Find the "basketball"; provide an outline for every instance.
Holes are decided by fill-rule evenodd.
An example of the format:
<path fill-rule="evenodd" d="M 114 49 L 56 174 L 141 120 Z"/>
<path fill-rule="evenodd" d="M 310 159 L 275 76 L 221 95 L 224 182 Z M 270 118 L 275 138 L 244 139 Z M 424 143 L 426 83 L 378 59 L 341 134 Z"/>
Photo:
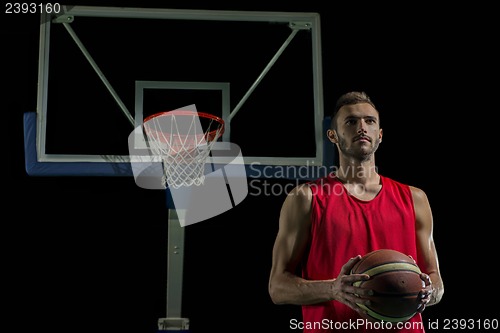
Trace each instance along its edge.
<path fill-rule="evenodd" d="M 371 303 L 369 306 L 359 304 L 357 305 L 368 312 L 362 315 L 363 318 L 371 321 L 402 322 L 409 320 L 417 313 L 417 308 L 419 303 L 418 294 L 425 285 L 419 275 L 422 272 L 411 257 L 398 251 L 390 249 L 381 249 L 370 252 L 364 255 L 360 261 L 355 264 L 351 271 L 351 274 L 366 274 L 370 275 L 370 279 L 365 281 L 357 281 L 353 285 L 373 290 L 373 296 L 368 296 Z"/>

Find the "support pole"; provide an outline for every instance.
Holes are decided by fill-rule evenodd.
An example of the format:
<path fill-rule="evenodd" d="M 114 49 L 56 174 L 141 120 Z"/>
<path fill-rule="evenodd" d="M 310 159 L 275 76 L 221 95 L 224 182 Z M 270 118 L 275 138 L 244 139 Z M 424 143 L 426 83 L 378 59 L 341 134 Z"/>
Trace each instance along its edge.
<path fill-rule="evenodd" d="M 168 209 L 168 246 L 167 289 L 166 298 L 167 302 L 166 309 L 166 318 L 159 318 L 158 325 L 159 332 L 189 332 L 189 318 L 182 318 L 182 293 L 183 273 L 184 251 L 184 229 L 180 224 L 176 209 Z"/>

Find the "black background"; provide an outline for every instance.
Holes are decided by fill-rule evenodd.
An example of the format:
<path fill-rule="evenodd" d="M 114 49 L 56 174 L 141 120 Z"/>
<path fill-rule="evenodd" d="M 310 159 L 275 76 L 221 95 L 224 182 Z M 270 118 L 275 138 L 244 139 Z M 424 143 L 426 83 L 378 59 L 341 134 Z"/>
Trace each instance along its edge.
<path fill-rule="evenodd" d="M 494 270 L 498 255 L 495 206 L 497 139 L 498 93 L 490 88 L 496 88 L 495 21 L 489 19 L 492 9 L 478 5 L 465 7 L 438 7 L 420 2 L 381 6 L 370 4 L 310 1 L 295 5 L 264 2 L 176 1 L 158 3 L 131 1 L 86 2 L 78 5 L 87 5 L 229 10 L 290 11 L 316 12 L 321 13 L 325 103 L 325 110 L 331 109 L 339 94 L 351 90 L 365 90 L 383 111 L 384 140 L 376 157 L 380 173 L 425 190 L 431 203 L 435 224 L 434 235 L 446 290 L 441 303 L 424 311 L 424 321 L 438 321 L 441 329 L 448 319 L 474 319 L 476 324 L 498 317 L 496 278 Z M 3 275 L 9 278 L 4 285 L 17 332 L 39 329 L 55 332 L 155 332 L 157 319 L 165 316 L 167 220 L 164 192 L 139 189 L 131 178 L 75 177 L 29 177 L 24 169 L 23 113 L 36 110 L 39 16 L 34 14 L 6 15 L 2 7 L 2 50 L 3 148 L 7 150 L 7 171 L 4 178 L 3 251 L 5 264 Z M 209 222 L 192 225 L 186 229 L 183 316 L 191 319 L 191 332 L 233 332 L 243 330 L 287 332 L 289 319 L 300 317 L 299 307 L 273 305 L 267 293 L 267 282 L 271 261 L 271 252 L 283 196 L 250 196 L 240 205 Z"/>

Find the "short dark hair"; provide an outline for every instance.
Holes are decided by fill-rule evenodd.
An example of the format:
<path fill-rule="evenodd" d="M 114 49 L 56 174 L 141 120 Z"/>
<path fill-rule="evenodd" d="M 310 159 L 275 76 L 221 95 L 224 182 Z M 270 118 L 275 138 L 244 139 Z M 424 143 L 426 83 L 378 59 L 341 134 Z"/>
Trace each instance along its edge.
<path fill-rule="evenodd" d="M 341 107 L 348 105 L 352 105 L 362 103 L 367 103 L 377 110 L 377 109 L 369 96 L 363 91 L 352 91 L 343 94 L 338 98 L 331 116 L 331 128 L 334 129 L 336 128 L 336 116 Z"/>

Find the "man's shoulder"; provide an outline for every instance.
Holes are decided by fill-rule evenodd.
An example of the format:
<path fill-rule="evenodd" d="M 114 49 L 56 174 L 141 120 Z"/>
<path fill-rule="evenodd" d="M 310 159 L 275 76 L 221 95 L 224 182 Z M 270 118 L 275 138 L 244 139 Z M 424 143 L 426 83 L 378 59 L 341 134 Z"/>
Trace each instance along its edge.
<path fill-rule="evenodd" d="M 391 183 L 397 186 L 410 187 L 410 185 L 409 184 L 391 177 L 382 175 L 379 174 L 380 177 L 383 183 Z"/>
<path fill-rule="evenodd" d="M 297 207 L 302 207 L 306 208 L 310 207 L 312 200 L 312 191 L 308 183 L 304 183 L 296 186 L 288 192 L 286 197 L 285 202 Z"/>
<path fill-rule="evenodd" d="M 288 196 L 304 196 L 308 197 L 310 195 L 311 191 L 311 182 L 307 182 L 305 183 L 299 184 L 294 187 L 289 193 L 288 191 Z"/>
<path fill-rule="evenodd" d="M 409 190 L 414 196 L 425 196 L 425 192 L 420 188 L 413 185 L 408 184 L 408 183 L 397 180 L 393 178 L 381 175 L 379 175 L 381 178 L 383 183 L 387 184 L 391 183 L 395 186 Z"/>

